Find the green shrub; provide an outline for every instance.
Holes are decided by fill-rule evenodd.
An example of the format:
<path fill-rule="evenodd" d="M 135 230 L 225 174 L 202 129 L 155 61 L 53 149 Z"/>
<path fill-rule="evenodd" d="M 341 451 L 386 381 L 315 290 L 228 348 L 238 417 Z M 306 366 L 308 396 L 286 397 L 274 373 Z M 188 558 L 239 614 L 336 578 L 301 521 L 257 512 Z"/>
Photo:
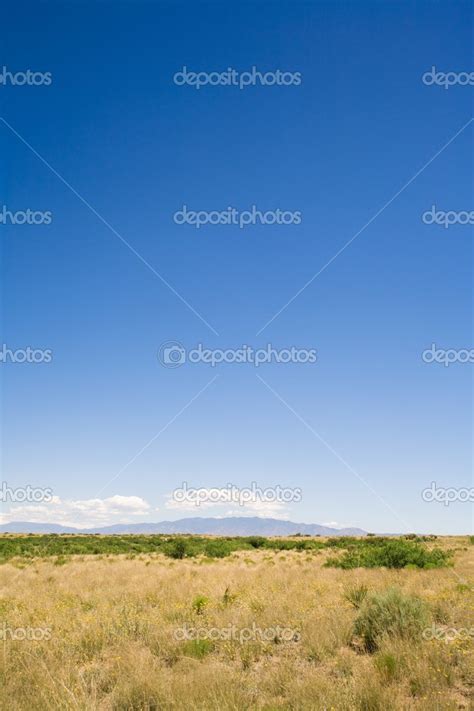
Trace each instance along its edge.
<path fill-rule="evenodd" d="M 165 555 L 174 559 L 183 559 L 186 555 L 188 551 L 186 541 L 180 538 L 176 538 L 172 543 L 168 544 L 164 547 L 164 551 Z"/>
<path fill-rule="evenodd" d="M 416 596 L 403 594 L 398 588 L 390 588 L 385 591 L 367 596 L 360 609 L 354 624 L 353 634 L 362 639 L 365 650 L 372 653 L 376 651 L 385 638 L 398 638 L 416 641 L 422 639 L 422 632 L 429 625 L 430 619 L 429 609 L 426 603 Z"/>
<path fill-rule="evenodd" d="M 267 542 L 267 539 L 263 537 L 259 536 L 250 536 L 245 538 L 245 541 L 254 548 L 259 548 L 264 547 Z"/>
<path fill-rule="evenodd" d="M 204 548 L 204 552 L 206 556 L 214 558 L 222 558 L 227 556 L 231 554 L 235 549 L 231 542 L 224 540 L 219 540 L 218 539 L 207 542 Z"/>

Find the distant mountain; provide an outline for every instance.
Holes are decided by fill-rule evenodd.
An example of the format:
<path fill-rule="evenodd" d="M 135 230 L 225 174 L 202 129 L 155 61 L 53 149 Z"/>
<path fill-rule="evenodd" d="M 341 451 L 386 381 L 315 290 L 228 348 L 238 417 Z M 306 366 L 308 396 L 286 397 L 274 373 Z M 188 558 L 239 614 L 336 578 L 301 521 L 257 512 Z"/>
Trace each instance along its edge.
<path fill-rule="evenodd" d="M 21 522 L 13 522 L 0 526 L 0 533 L 54 533 L 143 534 L 202 534 L 226 536 L 246 536 L 251 535 L 274 536 L 287 536 L 299 533 L 313 536 L 317 535 L 326 536 L 361 536 L 366 535 L 366 531 L 356 528 L 337 529 L 316 524 L 297 523 L 279 519 L 252 517 L 205 518 L 195 517 L 182 519 L 175 521 L 166 521 L 154 523 L 118 524 L 110 526 L 84 529 L 63 526 L 56 524 Z"/>
<path fill-rule="evenodd" d="M 0 533 L 36 533 L 40 534 L 45 533 L 80 533 L 79 529 L 69 527 L 65 527 L 58 524 L 27 522 L 11 522 L 11 523 L 0 525 Z"/>

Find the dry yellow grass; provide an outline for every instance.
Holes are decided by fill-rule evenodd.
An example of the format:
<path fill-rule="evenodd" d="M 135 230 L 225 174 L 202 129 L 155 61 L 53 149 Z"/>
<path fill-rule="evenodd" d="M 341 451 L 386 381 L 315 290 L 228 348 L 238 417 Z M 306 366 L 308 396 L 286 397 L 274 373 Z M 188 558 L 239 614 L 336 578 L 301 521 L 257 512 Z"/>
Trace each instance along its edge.
<path fill-rule="evenodd" d="M 39 560 L 20 570 L 14 561 L 0 567 L 0 621 L 3 625 L 3 652 L 0 656 L 0 707 L 14 710 L 72 709 L 132 711 L 158 709 L 209 710 L 276 709 L 347 710 L 474 709 L 474 637 L 465 634 L 449 642 L 444 639 L 386 640 L 375 654 L 366 654 L 352 638 L 352 627 L 357 611 L 343 595 L 350 585 L 364 584 L 376 592 L 395 585 L 428 601 L 439 629 L 473 630 L 474 626 L 474 547 L 461 538 L 443 539 L 442 544 L 457 549 L 454 569 L 422 570 L 344 570 L 321 567 L 327 553 L 274 553 L 267 551 L 240 552 L 227 559 L 213 560 L 194 559 L 173 561 L 158 555 L 127 559 L 121 556 L 81 559 L 57 567 L 52 560 Z M 242 643 L 238 637 L 201 643 L 175 638 L 182 628 L 253 630 L 254 638 Z M 286 640 L 262 639 L 258 632 L 279 626 L 299 633 Z M 49 630 L 44 640 L 11 639 L 17 629 Z"/>

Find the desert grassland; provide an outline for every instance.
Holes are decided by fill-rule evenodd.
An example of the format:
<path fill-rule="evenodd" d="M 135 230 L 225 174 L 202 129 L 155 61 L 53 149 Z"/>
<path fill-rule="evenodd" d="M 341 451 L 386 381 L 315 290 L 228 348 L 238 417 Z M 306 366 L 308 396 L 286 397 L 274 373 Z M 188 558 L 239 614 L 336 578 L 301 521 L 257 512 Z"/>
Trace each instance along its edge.
<path fill-rule="evenodd" d="M 464 634 L 455 639 L 425 639 L 419 630 L 406 637 L 394 635 L 381 639 L 376 651 L 367 651 L 353 630 L 358 613 L 357 590 L 382 591 L 396 585 L 405 595 L 416 595 L 428 604 L 431 623 L 441 629 L 474 630 L 474 547 L 467 537 L 438 538 L 434 545 L 455 550 L 453 567 L 428 570 L 357 569 L 347 570 L 322 566 L 331 551 L 240 551 L 222 559 L 194 558 L 174 560 L 159 554 L 142 554 L 132 558 L 122 555 L 72 557 L 59 566 L 52 557 L 25 562 L 17 558 L 0 566 L 0 622 L 10 628 L 51 628 L 50 640 L 13 639 L 7 633 L 0 645 L 0 708 L 5 709 L 96 709 L 126 711 L 162 709 L 231 710 L 324 709 L 372 711 L 392 709 L 474 709 L 474 637 Z M 175 638 L 177 629 L 229 629 L 233 625 L 236 630 L 285 628 L 299 632 L 295 637 L 264 639 L 257 635 L 243 643 L 238 637 L 212 640 Z"/>

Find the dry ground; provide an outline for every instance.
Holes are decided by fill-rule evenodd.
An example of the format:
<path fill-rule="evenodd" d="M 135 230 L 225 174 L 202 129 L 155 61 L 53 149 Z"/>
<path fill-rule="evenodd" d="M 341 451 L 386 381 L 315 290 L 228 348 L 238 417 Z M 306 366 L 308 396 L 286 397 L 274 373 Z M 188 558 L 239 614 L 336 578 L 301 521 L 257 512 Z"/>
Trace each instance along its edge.
<path fill-rule="evenodd" d="M 135 711 L 159 709 L 208 710 L 283 709 L 384 711 L 388 710 L 474 709 L 474 637 L 464 632 L 455 639 L 386 640 L 375 654 L 367 654 L 353 637 L 352 628 L 357 611 L 344 595 L 348 588 L 364 583 L 371 590 L 382 590 L 395 585 L 428 601 L 439 629 L 474 630 L 474 547 L 464 538 L 441 540 L 442 545 L 457 549 L 454 568 L 434 570 L 344 570 L 321 567 L 328 552 L 239 552 L 226 559 L 169 560 L 161 555 L 140 556 L 133 559 L 117 556 L 76 559 L 59 566 L 52 560 L 37 560 L 25 567 L 21 560 L 0 566 L 0 634 L 0 708 L 25 711 L 63 709 Z M 180 639 L 182 629 L 218 630 L 219 639 L 193 641 Z M 278 626 L 289 630 L 285 639 L 261 637 Z M 43 640 L 11 639 L 20 634 L 45 636 Z M 251 630 L 252 640 L 240 641 L 241 630 Z M 233 628 L 234 639 L 221 638 Z"/>

